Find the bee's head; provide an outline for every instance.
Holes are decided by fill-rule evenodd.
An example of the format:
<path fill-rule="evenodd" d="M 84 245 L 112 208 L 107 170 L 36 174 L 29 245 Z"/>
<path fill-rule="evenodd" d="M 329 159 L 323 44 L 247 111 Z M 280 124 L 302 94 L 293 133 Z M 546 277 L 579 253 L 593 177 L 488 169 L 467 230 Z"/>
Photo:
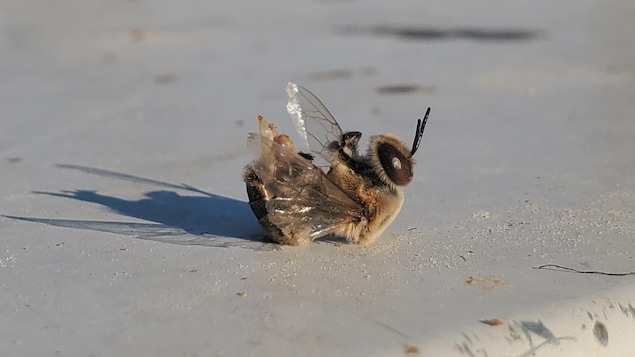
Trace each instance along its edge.
<path fill-rule="evenodd" d="M 382 181 L 390 186 L 405 186 L 413 179 L 413 170 L 415 163 L 414 159 L 409 155 L 409 151 L 403 142 L 402 142 L 395 136 L 391 134 L 376 135 L 370 138 L 370 146 L 368 156 L 370 159 L 375 171 Z"/>
<path fill-rule="evenodd" d="M 412 181 L 415 162 L 413 157 L 419 146 L 430 111 L 429 107 L 423 120 L 419 119 L 417 125 L 414 142 L 410 150 L 395 136 L 391 134 L 387 134 L 377 135 L 370 138 L 369 156 L 372 164 L 376 172 L 382 181 L 391 186 L 404 186 Z"/>

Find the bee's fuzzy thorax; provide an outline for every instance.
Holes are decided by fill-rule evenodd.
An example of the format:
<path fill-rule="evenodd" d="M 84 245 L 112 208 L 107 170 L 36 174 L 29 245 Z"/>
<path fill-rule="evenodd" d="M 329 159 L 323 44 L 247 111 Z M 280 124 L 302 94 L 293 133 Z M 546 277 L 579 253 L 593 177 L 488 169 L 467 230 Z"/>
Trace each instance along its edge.
<path fill-rule="evenodd" d="M 363 245 L 370 243 L 383 233 L 399 213 L 404 201 L 404 187 L 412 181 L 415 162 L 413 158 L 419 147 L 430 109 L 426 111 L 424 118 L 418 120 L 413 143 L 410 149 L 393 134 L 374 135 L 369 138 L 367 153 L 361 153 L 359 144 L 362 133 L 358 131 L 342 131 L 340 126 L 321 100 L 307 89 L 290 82 L 287 86 L 288 101 L 287 110 L 296 124 L 303 146 L 308 145 L 310 152 L 298 152 L 295 145 L 288 135 L 278 132 L 275 126 L 258 115 L 258 134 L 250 134 L 247 145 L 256 155 L 255 160 L 245 166 L 243 175 L 250 207 L 269 240 L 277 243 L 291 245 L 305 245 L 316 239 L 330 235 L 343 238 L 350 243 Z"/>
<path fill-rule="evenodd" d="M 415 160 L 411 157 L 406 145 L 395 135 L 391 133 L 384 134 L 374 135 L 369 138 L 369 146 L 367 156 L 371 165 L 381 180 L 394 190 L 400 186 L 404 186 L 412 180 L 413 168 L 415 164 Z M 381 158 L 381 150 L 380 146 L 384 147 L 389 147 L 394 154 L 401 157 L 396 164 L 406 166 L 399 172 L 407 174 L 405 176 L 394 172 L 390 175 L 386 170 L 386 157 Z"/>

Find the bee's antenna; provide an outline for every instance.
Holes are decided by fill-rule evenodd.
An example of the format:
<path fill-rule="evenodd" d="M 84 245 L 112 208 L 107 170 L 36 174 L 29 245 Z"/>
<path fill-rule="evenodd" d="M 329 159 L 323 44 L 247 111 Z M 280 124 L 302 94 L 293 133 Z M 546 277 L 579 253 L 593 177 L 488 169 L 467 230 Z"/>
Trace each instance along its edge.
<path fill-rule="evenodd" d="M 421 140 L 430 112 L 430 107 L 428 107 L 428 108 L 423 119 L 418 119 L 416 131 L 414 140 L 410 154 L 410 158 L 414 155 L 418 148 L 420 144 Z"/>

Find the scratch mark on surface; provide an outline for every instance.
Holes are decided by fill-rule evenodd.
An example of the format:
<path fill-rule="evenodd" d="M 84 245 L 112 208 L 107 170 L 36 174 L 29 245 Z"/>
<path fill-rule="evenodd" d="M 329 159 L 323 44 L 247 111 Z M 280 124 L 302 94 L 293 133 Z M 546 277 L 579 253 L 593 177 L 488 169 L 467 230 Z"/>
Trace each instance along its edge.
<path fill-rule="evenodd" d="M 540 266 L 531 268 L 539 270 L 541 269 L 557 271 L 563 271 L 576 273 L 587 274 L 595 274 L 611 276 L 620 276 L 635 275 L 635 272 L 618 272 L 620 273 L 612 272 L 607 272 L 592 270 L 580 270 L 560 265 L 556 264 L 545 264 Z"/>
<path fill-rule="evenodd" d="M 384 323 L 369 317 L 367 317 L 367 319 L 389 330 L 398 334 L 403 337 L 405 337 L 409 339 L 413 339 L 412 337 L 387 324 Z"/>
<path fill-rule="evenodd" d="M 622 312 L 628 317 L 630 313 L 630 317 L 635 318 L 635 309 L 629 302 L 628 306 L 624 306 L 620 303 L 619 302 L 619 306 Z"/>
<path fill-rule="evenodd" d="M 470 336 L 467 336 L 467 334 L 463 332 L 461 332 L 461 333 L 467 341 L 471 344 L 473 344 L 472 340 L 468 337 Z"/>

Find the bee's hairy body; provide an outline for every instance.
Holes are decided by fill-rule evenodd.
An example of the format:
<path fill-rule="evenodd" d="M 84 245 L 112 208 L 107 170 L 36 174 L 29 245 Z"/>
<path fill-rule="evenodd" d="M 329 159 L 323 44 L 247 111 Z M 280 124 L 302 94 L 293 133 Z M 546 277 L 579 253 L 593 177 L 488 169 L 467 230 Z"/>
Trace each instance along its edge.
<path fill-rule="evenodd" d="M 357 151 L 357 141 L 362 133 L 357 133 L 354 142 L 348 142 L 343 138 L 338 142 L 333 142 L 330 149 L 331 166 L 325 177 L 341 191 L 361 206 L 360 214 L 349 223 L 341 225 L 330 234 L 345 238 L 349 243 L 362 244 L 369 244 L 390 225 L 399 212 L 404 200 L 403 190 L 387 176 L 379 161 L 377 152 L 379 144 L 387 142 L 400 147 L 405 147 L 397 138 L 390 134 L 371 136 L 368 155 L 359 155 Z M 270 219 L 271 209 L 267 209 L 267 204 L 271 199 L 287 195 L 283 185 L 272 184 L 266 185 L 253 168 L 259 165 L 267 165 L 267 170 L 272 170 L 272 177 L 279 176 L 271 164 L 275 160 L 281 160 L 280 154 L 276 154 L 274 146 L 264 145 L 260 158 L 246 168 L 243 175 L 246 186 L 251 208 L 269 238 L 278 243 L 292 245 L 303 245 L 312 242 L 310 226 L 297 225 L 290 227 L 280 227 Z M 265 125 L 273 131 L 263 135 L 273 137 L 273 142 L 295 151 L 293 144 L 285 134 L 278 134 L 272 124 Z M 304 160 L 316 170 L 321 170 L 310 162 L 301 154 L 299 160 Z M 302 180 L 302 169 L 296 170 L 300 175 L 295 177 L 296 184 Z M 322 191 L 322 187 L 314 186 L 313 191 Z M 293 165 L 289 163 L 289 172 L 293 171 Z M 283 174 L 288 175 L 286 167 Z"/>
<path fill-rule="evenodd" d="M 346 148 L 338 152 L 333 149 L 332 155 L 335 159 L 327 175 L 329 179 L 357 202 L 364 207 L 363 214 L 359 222 L 353 222 L 341 227 L 335 234 L 345 238 L 348 242 L 362 244 L 369 244 L 390 225 L 401 209 L 404 199 L 403 191 L 400 187 L 384 182 L 381 178 L 381 174 L 377 172 L 377 168 L 371 161 L 373 156 L 370 152 L 367 156 L 358 156 L 356 148 Z M 371 145 L 375 140 L 380 140 L 390 134 L 371 137 Z"/>
<path fill-rule="evenodd" d="M 348 241 L 352 243 L 366 244 L 370 243 L 381 234 L 393 221 L 401 209 L 403 202 L 403 190 L 398 187 L 392 188 L 385 184 L 378 184 L 366 176 L 361 175 L 355 172 L 349 167 L 343 164 L 338 164 L 331 168 L 327 176 L 346 193 L 358 202 L 364 207 L 363 214 L 359 222 L 353 222 L 343 226 L 339 230 L 335 232 L 335 235 L 343 237 Z"/>
<path fill-rule="evenodd" d="M 423 120 L 418 120 L 414 143 L 410 149 L 393 134 L 370 136 L 367 154 L 359 155 L 357 146 L 362 134 L 356 131 L 343 132 L 339 125 L 317 97 L 306 89 L 290 82 L 287 90 L 290 97 L 288 109 L 306 140 L 308 135 L 311 153 L 298 152 L 290 138 L 284 134 L 278 134 L 276 127 L 259 116 L 259 134 L 251 134 L 249 142 L 258 146 L 259 157 L 245 167 L 243 174 L 251 208 L 267 235 L 274 242 L 291 245 L 305 245 L 316 239 L 329 235 L 345 238 L 347 242 L 357 244 L 368 244 L 380 235 L 392 222 L 400 211 L 404 200 L 403 187 L 411 182 L 415 163 L 413 156 L 419 145 L 429 113 L 429 107 Z M 298 98 L 305 100 L 300 108 L 297 102 Z M 326 165 L 315 160 L 326 159 Z M 328 171 L 323 171 L 321 167 L 328 167 Z"/>

